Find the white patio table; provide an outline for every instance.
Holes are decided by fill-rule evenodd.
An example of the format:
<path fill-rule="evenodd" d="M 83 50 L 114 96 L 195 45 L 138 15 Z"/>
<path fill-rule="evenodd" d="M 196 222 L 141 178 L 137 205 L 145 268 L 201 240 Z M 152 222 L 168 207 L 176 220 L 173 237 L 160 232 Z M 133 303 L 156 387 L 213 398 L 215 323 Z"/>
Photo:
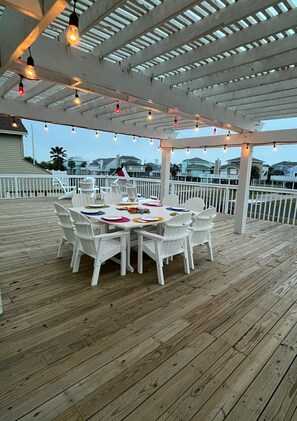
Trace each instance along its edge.
<path fill-rule="evenodd" d="M 108 205 L 100 204 L 83 207 L 71 208 L 74 210 L 82 213 L 93 220 L 97 220 L 116 227 L 122 229 L 130 231 L 138 228 L 155 225 L 159 225 L 161 228 L 161 224 L 169 220 L 180 213 L 185 211 L 183 207 L 171 207 L 164 205 L 157 205 L 157 203 L 153 201 L 142 201 L 142 204 L 136 203 L 122 202 L 116 205 L 112 204 Z M 127 269 L 132 272 L 135 271 L 130 262 L 130 249 L 131 245 L 130 239 L 127 252 Z M 142 213 L 144 214 L 137 213 L 133 214 L 128 211 L 128 208 L 137 208 L 148 209 L 150 213 Z"/>

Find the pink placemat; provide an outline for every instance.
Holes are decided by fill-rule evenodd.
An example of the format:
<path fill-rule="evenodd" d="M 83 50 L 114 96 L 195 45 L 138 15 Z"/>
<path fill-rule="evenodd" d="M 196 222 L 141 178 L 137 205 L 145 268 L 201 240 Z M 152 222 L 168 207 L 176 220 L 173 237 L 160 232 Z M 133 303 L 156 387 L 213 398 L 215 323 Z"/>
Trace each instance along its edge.
<path fill-rule="evenodd" d="M 144 203 L 141 205 L 145 206 L 154 207 L 161 207 L 164 205 L 160 204 L 156 204 Z"/>
<path fill-rule="evenodd" d="M 120 218 L 122 219 L 113 220 L 109 220 L 108 217 L 104 218 L 105 217 L 100 218 L 104 221 L 111 223 L 115 223 L 114 224 L 118 223 L 122 223 L 129 222 L 130 220 L 130 218 L 124 217 Z"/>

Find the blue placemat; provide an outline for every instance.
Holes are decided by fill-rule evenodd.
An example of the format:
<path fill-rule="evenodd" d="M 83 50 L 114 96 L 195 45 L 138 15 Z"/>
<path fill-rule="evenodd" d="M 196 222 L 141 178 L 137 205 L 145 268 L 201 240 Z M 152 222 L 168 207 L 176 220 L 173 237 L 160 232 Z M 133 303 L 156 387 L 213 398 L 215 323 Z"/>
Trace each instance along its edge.
<path fill-rule="evenodd" d="M 94 216 L 103 215 L 106 213 L 102 211 L 94 212 L 81 211 L 81 213 L 87 216 Z"/>
<path fill-rule="evenodd" d="M 188 212 L 191 210 L 187 209 L 181 209 L 177 207 L 176 208 L 174 207 L 167 207 L 166 210 L 177 212 Z"/>

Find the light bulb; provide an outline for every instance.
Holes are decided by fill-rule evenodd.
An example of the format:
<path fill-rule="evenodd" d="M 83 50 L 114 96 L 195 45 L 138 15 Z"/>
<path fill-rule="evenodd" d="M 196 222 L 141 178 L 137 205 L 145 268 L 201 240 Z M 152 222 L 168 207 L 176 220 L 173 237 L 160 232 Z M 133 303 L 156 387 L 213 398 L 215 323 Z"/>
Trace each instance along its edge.
<path fill-rule="evenodd" d="M 151 147 L 152 145 L 153 147 L 153 140 L 151 139 L 149 143 Z"/>
<path fill-rule="evenodd" d="M 224 147 L 223 152 L 226 153 L 227 152 L 227 148 L 225 144 Z"/>
<path fill-rule="evenodd" d="M 150 122 L 153 118 L 151 111 L 149 110 L 147 118 Z"/>
<path fill-rule="evenodd" d="M 177 127 L 178 125 L 178 121 L 176 117 L 175 116 L 174 123 L 174 127 Z"/>
<path fill-rule="evenodd" d="M 132 141 L 135 142 L 136 142 L 136 138 L 137 137 L 133 136 Z"/>
<path fill-rule="evenodd" d="M 97 130 L 96 129 L 95 136 L 97 139 L 99 136 L 99 134 Z"/>
<path fill-rule="evenodd" d="M 190 150 L 188 146 L 186 152 L 188 155 L 190 152 Z"/>
<path fill-rule="evenodd" d="M 202 152 L 207 153 L 207 147 L 205 145 L 204 150 L 204 151 Z"/>
<path fill-rule="evenodd" d="M 245 149 L 246 149 L 247 152 L 249 149 L 249 144 L 247 144 Z"/>
<path fill-rule="evenodd" d="M 18 126 L 16 122 L 14 116 L 12 119 L 12 127 L 17 128 Z"/>
<path fill-rule="evenodd" d="M 24 90 L 23 82 L 22 81 L 22 76 L 19 83 L 18 93 L 21 95 L 24 95 L 25 91 Z"/>
<path fill-rule="evenodd" d="M 74 0 L 74 6 L 73 13 L 70 15 L 69 20 L 69 24 L 66 35 L 67 40 L 69 44 L 73 45 L 77 45 L 79 41 L 79 31 L 78 33 L 79 20 L 78 16 L 75 10 L 76 2 L 78 0 Z"/>
<path fill-rule="evenodd" d="M 213 135 L 216 135 L 216 128 L 214 128 L 213 131 Z"/>
<path fill-rule="evenodd" d="M 118 115 L 121 111 L 119 102 L 117 102 L 116 105 L 116 112 Z"/>
<path fill-rule="evenodd" d="M 81 104 L 81 100 L 78 94 L 77 89 L 74 97 L 74 102 L 76 105 L 80 105 Z"/>
<path fill-rule="evenodd" d="M 72 127 L 72 134 L 75 134 L 75 129 L 76 128 Z"/>
<path fill-rule="evenodd" d="M 273 152 L 276 152 L 277 150 L 276 142 L 274 142 L 273 145 Z"/>
<path fill-rule="evenodd" d="M 117 134 L 115 132 L 113 139 L 115 141 L 117 141 Z"/>
<path fill-rule="evenodd" d="M 161 149 L 159 145 L 157 149 L 159 151 L 161 151 Z"/>
<path fill-rule="evenodd" d="M 48 127 L 46 121 L 44 125 L 44 130 L 47 131 L 48 131 Z"/>
<path fill-rule="evenodd" d="M 175 151 L 173 147 L 171 150 L 172 155 L 173 154 L 174 154 Z"/>
<path fill-rule="evenodd" d="M 231 134 L 229 130 L 226 137 L 227 137 L 227 140 L 229 140 L 231 136 Z"/>

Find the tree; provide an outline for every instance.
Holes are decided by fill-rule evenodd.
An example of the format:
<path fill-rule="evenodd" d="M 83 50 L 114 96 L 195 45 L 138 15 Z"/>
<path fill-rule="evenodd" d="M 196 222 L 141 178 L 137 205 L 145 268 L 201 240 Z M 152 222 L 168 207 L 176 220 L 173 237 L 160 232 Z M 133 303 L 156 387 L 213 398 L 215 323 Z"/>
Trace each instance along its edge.
<path fill-rule="evenodd" d="M 171 175 L 173 178 L 176 177 L 176 176 L 180 170 L 178 165 L 176 164 L 170 164 L 170 171 Z"/>
<path fill-rule="evenodd" d="M 73 160 L 69 160 L 68 162 L 68 166 L 70 169 L 72 175 L 74 173 L 73 170 L 74 169 L 76 165 L 74 161 Z"/>
<path fill-rule="evenodd" d="M 87 165 L 87 161 L 83 161 L 80 166 L 81 168 L 85 168 Z"/>
<path fill-rule="evenodd" d="M 50 151 L 50 156 L 53 160 L 53 169 L 56 170 L 65 170 L 65 166 L 63 164 L 67 157 L 66 149 L 65 151 L 63 148 L 64 147 L 60 147 L 56 146 L 57 147 L 52 147 Z"/>
<path fill-rule="evenodd" d="M 255 180 L 259 180 L 260 178 L 260 171 L 258 166 L 252 165 L 251 170 L 251 181 Z"/>
<path fill-rule="evenodd" d="M 25 159 L 25 160 L 31 163 L 33 163 L 33 158 L 29 156 L 23 158 Z"/>

